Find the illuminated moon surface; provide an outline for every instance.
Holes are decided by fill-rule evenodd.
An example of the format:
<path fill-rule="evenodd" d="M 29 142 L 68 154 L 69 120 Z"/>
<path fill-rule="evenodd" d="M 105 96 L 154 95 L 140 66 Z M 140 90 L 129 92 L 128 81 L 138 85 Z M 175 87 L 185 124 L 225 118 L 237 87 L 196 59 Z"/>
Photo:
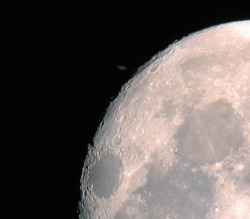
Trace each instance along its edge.
<path fill-rule="evenodd" d="M 109 106 L 102 123 L 98 129 L 84 164 L 81 182 L 82 198 L 80 202 L 80 218 L 106 218 L 125 219 L 129 218 L 144 219 L 163 219 L 217 218 L 234 219 L 239 218 L 250 219 L 250 63 L 250 21 L 242 21 L 215 26 L 190 35 L 171 45 L 164 51 L 159 53 L 138 70 L 137 74 L 123 86 L 118 96 Z"/>

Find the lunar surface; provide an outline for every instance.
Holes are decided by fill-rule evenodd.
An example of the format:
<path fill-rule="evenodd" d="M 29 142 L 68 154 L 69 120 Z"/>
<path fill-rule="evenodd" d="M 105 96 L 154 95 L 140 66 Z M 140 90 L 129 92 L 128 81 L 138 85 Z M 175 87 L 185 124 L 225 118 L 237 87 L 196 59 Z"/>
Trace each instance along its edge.
<path fill-rule="evenodd" d="M 80 202 L 80 218 L 106 218 L 125 219 L 129 218 L 144 219 L 167 219 L 214 218 L 223 219 L 250 218 L 250 66 L 250 20 L 219 25 L 194 33 L 171 45 L 164 51 L 159 53 L 143 66 L 137 72 L 122 88 L 117 98 L 111 103 L 101 124 L 97 131 L 84 164 L 81 182 L 82 198 Z"/>

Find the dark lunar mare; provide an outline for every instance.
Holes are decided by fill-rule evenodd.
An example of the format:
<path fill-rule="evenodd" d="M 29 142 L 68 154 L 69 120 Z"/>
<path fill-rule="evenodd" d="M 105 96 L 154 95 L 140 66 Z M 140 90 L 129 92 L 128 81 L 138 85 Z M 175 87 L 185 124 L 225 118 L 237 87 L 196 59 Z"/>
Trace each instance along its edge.
<path fill-rule="evenodd" d="M 116 215 L 116 219 L 130 218 L 127 212 L 129 208 L 136 208 L 144 218 L 162 218 L 168 216 L 171 218 L 204 218 L 212 206 L 213 202 L 213 185 L 216 179 L 207 177 L 198 167 L 198 165 L 184 158 L 181 158 L 175 167 L 166 175 L 156 182 L 154 174 L 158 174 L 156 169 L 153 165 L 149 166 L 148 165 L 149 171 L 146 185 L 138 189 L 134 194 L 139 195 L 146 204 L 144 205 L 138 202 L 129 200 L 130 201 L 125 202 L 120 210 Z M 196 171 L 192 170 L 196 167 Z"/>
<path fill-rule="evenodd" d="M 174 137 L 177 141 L 177 145 L 178 153 L 184 156 L 190 160 L 195 162 L 201 164 L 209 165 L 223 160 L 232 150 L 238 149 L 242 142 L 242 136 L 240 130 L 239 120 L 235 114 L 231 106 L 227 101 L 222 99 L 214 101 L 213 103 L 207 105 L 206 108 L 200 111 L 192 109 L 188 109 L 186 115 L 185 122 L 179 129 L 177 133 Z"/>

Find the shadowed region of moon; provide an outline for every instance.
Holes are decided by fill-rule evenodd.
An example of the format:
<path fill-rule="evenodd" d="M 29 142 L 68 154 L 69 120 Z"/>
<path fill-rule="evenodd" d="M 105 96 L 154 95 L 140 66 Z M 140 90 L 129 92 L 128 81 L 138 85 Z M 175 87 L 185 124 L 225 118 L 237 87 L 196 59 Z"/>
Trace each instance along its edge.
<path fill-rule="evenodd" d="M 200 111 L 191 109 L 187 112 L 186 119 L 184 123 L 180 128 L 175 137 L 178 141 L 178 145 L 179 153 L 192 161 L 196 162 L 200 164 L 212 164 L 220 161 L 224 159 L 230 152 L 232 150 L 239 148 L 242 140 L 239 124 L 237 117 L 234 113 L 231 105 L 224 100 L 216 100 L 216 101 L 206 106 L 204 110 Z"/>
<path fill-rule="evenodd" d="M 100 159 L 90 171 L 89 176 L 89 183 L 93 185 L 93 190 L 97 196 L 107 198 L 118 188 L 121 180 L 122 170 L 122 166 L 119 158 L 114 156 L 110 154 L 106 154 Z"/>

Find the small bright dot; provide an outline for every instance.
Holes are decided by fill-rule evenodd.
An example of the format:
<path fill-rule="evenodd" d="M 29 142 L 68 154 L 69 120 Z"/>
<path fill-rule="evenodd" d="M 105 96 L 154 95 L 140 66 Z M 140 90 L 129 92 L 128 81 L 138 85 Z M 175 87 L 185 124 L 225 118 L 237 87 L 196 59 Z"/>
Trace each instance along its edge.
<path fill-rule="evenodd" d="M 244 165 L 240 164 L 237 165 L 237 170 L 240 171 L 242 171 L 244 169 Z"/>

